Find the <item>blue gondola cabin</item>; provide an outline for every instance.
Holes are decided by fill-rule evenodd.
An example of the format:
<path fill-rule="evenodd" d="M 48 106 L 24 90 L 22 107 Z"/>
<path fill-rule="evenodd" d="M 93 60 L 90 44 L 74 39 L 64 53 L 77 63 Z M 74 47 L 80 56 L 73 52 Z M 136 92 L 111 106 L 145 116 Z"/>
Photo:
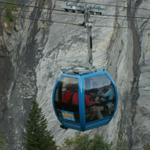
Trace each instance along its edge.
<path fill-rule="evenodd" d="M 53 104 L 56 115 L 61 124 L 62 128 L 69 128 L 78 130 L 83 131 L 99 127 L 108 124 L 109 122 L 112 118 L 117 109 L 118 99 L 118 95 L 116 87 L 114 82 L 112 78 L 108 72 L 104 70 L 98 70 L 100 71 L 93 72 L 89 72 L 81 74 L 67 73 L 63 73 L 59 79 L 57 80 L 53 93 Z"/>

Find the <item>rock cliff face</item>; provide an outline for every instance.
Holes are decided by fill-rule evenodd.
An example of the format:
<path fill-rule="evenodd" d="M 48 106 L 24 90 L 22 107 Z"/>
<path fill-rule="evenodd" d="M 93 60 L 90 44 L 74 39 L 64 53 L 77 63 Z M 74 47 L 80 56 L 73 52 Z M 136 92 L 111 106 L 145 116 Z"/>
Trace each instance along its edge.
<path fill-rule="evenodd" d="M 23 17 L 17 20 L 15 25 L 11 32 L 7 31 L 3 23 L 3 17 L 0 18 L 0 106 L 0 132 L 3 132 L 7 138 L 8 143 L 5 149 L 18 150 L 24 150 L 23 137 L 25 130 L 24 126 L 32 99 L 36 99 L 43 111 L 48 121 L 48 127 L 52 132 L 58 144 L 62 144 L 65 138 L 73 136 L 75 132 L 74 130 L 64 130 L 60 128 L 53 111 L 51 100 L 52 90 L 56 79 L 60 73 L 60 69 L 73 65 L 86 65 L 87 55 L 87 37 L 85 28 L 66 24 L 53 23 L 48 24 L 39 20 L 45 15 L 50 21 L 51 17 L 51 10 L 46 14 L 44 10 L 39 9 L 36 7 L 28 8 L 28 12 L 25 12 L 25 8 L 20 11 Z M 109 4 L 104 6 L 103 15 L 99 17 L 90 17 L 94 24 L 92 31 L 93 37 L 93 63 L 96 68 L 107 68 L 117 83 L 119 94 L 119 106 L 114 118 L 109 125 L 96 129 L 87 132 L 92 135 L 97 132 L 103 135 L 107 142 L 112 144 L 112 149 L 114 149 L 119 141 L 127 146 L 129 150 L 133 148 L 142 149 L 143 145 L 149 143 L 150 139 L 150 106 L 149 102 L 150 98 L 150 81 L 149 83 L 150 75 L 150 24 L 147 18 L 150 17 L 150 4 L 149 0 L 128 0 L 124 1 L 114 0 L 105 1 L 101 0 L 96 0 L 93 2 Z M 83 17 L 76 14 L 64 15 L 53 10 L 52 16 L 52 20 L 58 21 L 78 23 L 83 23 Z M 34 4 L 28 1 L 29 5 L 41 6 L 53 8 L 53 1 L 46 1 L 36 0 Z M 55 6 L 59 9 L 63 6 L 63 2 L 57 1 Z M 32 18 L 36 18 L 36 21 L 22 19 L 28 15 Z M 144 17 L 139 19 L 139 16 Z M 90 0 L 85 1 L 90 2 Z"/>
<path fill-rule="evenodd" d="M 30 108 L 31 101 L 36 98 L 37 91 L 36 82 L 36 76 L 35 69 L 37 65 L 40 58 L 42 58 L 42 51 L 44 47 L 47 40 L 47 36 L 48 28 L 47 22 L 40 22 L 42 21 L 37 22 L 43 15 L 50 20 L 52 3 L 51 1 L 44 1 L 38 0 L 34 3 L 29 1 L 26 5 L 31 5 L 36 7 L 24 7 L 18 4 L 18 12 L 16 18 L 15 22 L 6 23 L 5 21 L 4 9 L 1 10 L 0 26 L 0 69 L 1 67 L 0 76 L 0 111 L 0 130 L 4 135 L 7 145 L 6 143 L 5 149 L 14 150 L 20 150 L 24 149 L 24 138 L 25 128 L 24 128 L 28 112 L 29 112 Z M 48 8 L 47 14 L 43 12 L 43 10 L 37 7 L 46 7 Z M 28 20 L 29 16 L 33 20 Z"/>

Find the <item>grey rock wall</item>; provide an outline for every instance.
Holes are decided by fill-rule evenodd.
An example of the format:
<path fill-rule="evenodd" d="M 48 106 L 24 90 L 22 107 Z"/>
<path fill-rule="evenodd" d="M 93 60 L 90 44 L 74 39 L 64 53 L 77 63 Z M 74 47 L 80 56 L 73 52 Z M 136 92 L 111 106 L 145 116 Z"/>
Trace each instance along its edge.
<path fill-rule="evenodd" d="M 86 28 L 64 24 L 59 24 L 54 22 L 50 24 L 45 22 L 18 19 L 13 30 L 8 33 L 3 25 L 3 18 L 0 18 L 0 71 L 0 103 L 0 130 L 6 137 L 7 144 L 5 149 L 16 150 L 25 150 L 23 137 L 25 133 L 25 124 L 32 100 L 36 98 L 48 121 L 48 128 L 52 133 L 58 145 L 62 144 L 66 138 L 72 137 L 77 131 L 69 129 L 65 130 L 61 129 L 53 111 L 51 98 L 53 87 L 57 78 L 60 74 L 60 69 L 74 65 L 87 65 L 87 37 Z M 149 42 L 150 36 L 150 24 L 148 19 L 140 19 L 138 16 L 150 17 L 150 13 L 149 8 L 150 4 L 149 0 L 128 0 L 124 1 L 114 0 L 105 1 L 101 0 L 94 0 L 91 2 L 106 3 L 113 6 L 104 6 L 103 16 L 99 17 L 91 17 L 91 21 L 100 27 L 93 27 L 92 31 L 93 39 L 93 63 L 96 68 L 105 68 L 109 70 L 117 84 L 119 93 L 119 101 L 118 110 L 111 122 L 106 126 L 85 132 L 93 136 L 95 132 L 103 135 L 106 141 L 111 144 L 113 150 L 120 141 L 127 146 L 129 150 L 133 148 L 142 149 L 145 144 L 149 143 L 150 139 L 150 108 L 149 101 L 150 97 L 149 93 L 150 87 L 149 79 L 150 63 L 150 46 Z M 83 17 L 76 14 L 64 15 L 59 12 L 53 11 L 52 16 L 52 20 L 73 23 L 83 23 Z M 48 13 L 36 8 L 28 8 L 28 12 L 24 12 L 25 8 L 22 9 L 21 16 L 29 15 L 33 18 L 40 19 L 45 16 L 51 19 L 51 9 Z M 34 2 L 28 1 L 29 5 L 43 6 L 51 8 L 55 2 L 49 1 L 45 2 L 38 0 Z M 63 2 L 57 1 L 56 8 L 61 9 Z M 121 5 L 125 7 L 116 7 Z M 129 17 L 120 17 L 120 15 Z"/>
<path fill-rule="evenodd" d="M 4 135 L 6 143 L 5 144 L 5 150 L 25 150 L 24 142 L 25 144 L 24 138 L 26 130 L 25 126 L 28 113 L 31 107 L 31 102 L 36 99 L 37 90 L 36 83 L 36 77 L 35 68 L 39 60 L 42 56 L 42 50 L 47 40 L 48 24 L 45 22 L 37 21 L 45 17 L 50 21 L 51 13 L 52 1 L 42 1 L 38 0 L 34 2 L 32 1 L 28 1 L 27 5 L 38 6 L 36 7 L 31 7 L 21 8 L 21 10 L 19 5 L 18 9 L 19 18 L 17 18 L 15 22 L 11 24 L 12 28 L 8 29 L 4 21 L 4 17 L 1 17 L 1 34 L 0 36 L 1 40 L 0 45 L 1 43 L 0 53 L 5 56 L 0 58 L 0 68 L 2 69 L 0 73 L 1 80 L 0 89 L 1 89 L 0 94 L 1 94 L 0 101 L 1 104 L 0 109 L 0 118 L 2 123 L 0 123 L 0 130 Z M 44 11 L 38 7 L 47 7 L 48 9 L 47 13 L 43 12 Z M 32 20 L 27 19 L 30 17 Z"/>

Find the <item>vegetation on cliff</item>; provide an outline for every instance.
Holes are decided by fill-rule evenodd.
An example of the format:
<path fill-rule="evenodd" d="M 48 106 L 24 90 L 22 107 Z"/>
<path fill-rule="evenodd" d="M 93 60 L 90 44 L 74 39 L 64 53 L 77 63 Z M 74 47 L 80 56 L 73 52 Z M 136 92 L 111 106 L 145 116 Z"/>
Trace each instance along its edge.
<path fill-rule="evenodd" d="M 10 33 L 11 35 L 11 32 L 15 25 L 19 11 L 19 5 L 17 4 L 17 0 L 7 0 L 7 2 L 2 5 L 2 11 L 3 25 L 4 29 L 8 32 L 6 33 Z"/>
<path fill-rule="evenodd" d="M 54 141 L 53 138 L 50 133 L 47 129 L 47 121 L 42 113 L 42 111 L 39 107 L 36 101 L 33 101 L 33 103 L 30 114 L 29 115 L 29 119 L 28 117 L 26 128 L 27 126 L 26 140 L 26 144 L 27 150 L 55 150 L 57 149 Z"/>
<path fill-rule="evenodd" d="M 150 144 L 146 144 L 144 147 L 144 150 L 150 150 Z"/>
<path fill-rule="evenodd" d="M 14 22 L 15 18 L 15 13 L 14 13 L 17 9 L 17 5 L 15 5 L 9 4 L 9 2 L 14 3 L 16 3 L 16 0 L 8 0 L 8 2 L 7 4 L 6 2 L 4 9 L 5 13 L 5 17 L 4 18 L 7 23 L 9 23 Z"/>
<path fill-rule="evenodd" d="M 0 149 L 3 149 L 6 143 L 4 136 L 0 133 Z"/>
<path fill-rule="evenodd" d="M 98 135 L 96 135 L 92 138 L 88 135 L 79 135 L 77 134 L 74 138 L 70 139 L 68 139 L 66 140 L 64 146 L 63 144 L 63 149 L 66 150 L 71 150 L 69 149 L 74 150 L 110 150 L 110 145 L 109 145 L 105 142 L 104 141 L 102 137 Z"/>

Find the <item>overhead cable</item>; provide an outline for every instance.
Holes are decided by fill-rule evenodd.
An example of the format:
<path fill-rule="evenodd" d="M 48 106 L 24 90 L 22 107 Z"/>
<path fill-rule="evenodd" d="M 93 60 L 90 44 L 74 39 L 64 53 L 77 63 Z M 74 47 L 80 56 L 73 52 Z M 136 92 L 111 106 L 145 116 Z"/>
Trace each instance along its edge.
<path fill-rule="evenodd" d="M 47 19 L 43 19 L 37 18 L 27 17 L 17 16 L 14 18 L 27 19 L 25 20 L 38 21 L 36 22 L 40 21 L 44 23 L 45 22 L 47 22 L 49 24 L 55 23 L 60 24 L 69 25 L 81 27 L 85 27 L 83 25 L 83 23 L 77 23 L 67 22 L 55 20 L 51 20 L 51 21 Z M 106 28 L 129 28 L 126 26 L 116 26 L 102 25 L 98 24 L 97 26 L 96 24 L 92 26 L 96 27 L 100 28 L 98 27 L 103 28 L 101 27 Z M 150 30 L 150 28 L 146 28 L 143 30 Z M 6 16 L 4 15 L 0 15 L 4 17 Z"/>
<path fill-rule="evenodd" d="M 46 9 L 50 10 L 52 9 L 50 8 L 41 7 L 37 6 L 31 5 L 26 5 L 19 3 L 18 4 L 9 2 L 0 1 L 0 3 L 13 5 L 18 6 L 29 7 L 41 9 Z M 125 17 L 131 18 L 144 19 L 149 19 L 149 17 L 139 16 L 131 16 L 121 15 L 117 15 L 117 17 L 121 17 L 125 18 L 123 17 L 127 18 Z M 116 17 L 116 15 L 108 14 L 103 14 L 100 16 L 114 17 Z M 63 11 L 65 10 L 62 10 L 54 8 L 54 9 L 51 10 L 55 11 L 65 12 Z"/>

